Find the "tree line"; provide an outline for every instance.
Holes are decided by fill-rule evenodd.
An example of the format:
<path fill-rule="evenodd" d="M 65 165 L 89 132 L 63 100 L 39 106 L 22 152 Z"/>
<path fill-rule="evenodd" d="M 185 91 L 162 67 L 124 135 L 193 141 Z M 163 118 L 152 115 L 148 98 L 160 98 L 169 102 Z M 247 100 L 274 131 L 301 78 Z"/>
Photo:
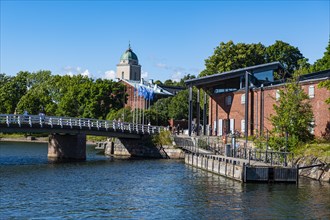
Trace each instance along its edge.
<path fill-rule="evenodd" d="M 31 114 L 37 114 L 42 111 L 50 115 L 77 117 L 105 119 L 110 111 L 115 111 L 121 109 L 127 97 L 125 93 L 125 88 L 123 84 L 111 80 L 99 79 L 95 80 L 81 75 L 71 76 L 67 75 L 63 76 L 56 75 L 52 75 L 50 71 L 39 71 L 35 73 L 25 72 L 20 72 L 15 76 L 8 76 L 4 74 L 0 74 L 0 112 L 10 114 L 22 114 L 24 110 Z"/>

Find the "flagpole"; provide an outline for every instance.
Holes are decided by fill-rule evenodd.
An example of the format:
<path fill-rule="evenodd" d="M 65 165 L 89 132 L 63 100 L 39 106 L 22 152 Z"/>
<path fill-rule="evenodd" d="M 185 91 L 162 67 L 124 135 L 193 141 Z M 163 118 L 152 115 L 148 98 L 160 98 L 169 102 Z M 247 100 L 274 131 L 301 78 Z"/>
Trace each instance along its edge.
<path fill-rule="evenodd" d="M 142 100 L 144 101 L 143 104 L 142 108 L 143 106 L 143 112 L 142 110 L 143 116 L 142 121 L 142 125 L 144 125 L 144 115 L 145 103 L 145 99 Z"/>
<path fill-rule="evenodd" d="M 133 117 L 132 122 L 134 125 L 134 121 L 135 117 L 134 115 L 135 109 L 135 87 L 134 85 L 133 94 L 133 102 L 132 109 Z"/>

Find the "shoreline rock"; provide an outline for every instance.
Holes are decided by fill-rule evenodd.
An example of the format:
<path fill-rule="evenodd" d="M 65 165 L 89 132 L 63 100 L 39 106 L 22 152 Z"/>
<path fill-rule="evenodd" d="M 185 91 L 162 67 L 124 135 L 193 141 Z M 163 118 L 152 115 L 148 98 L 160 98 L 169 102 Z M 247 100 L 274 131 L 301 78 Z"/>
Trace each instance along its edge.
<path fill-rule="evenodd" d="M 310 178 L 316 180 L 330 183 L 330 164 L 321 160 L 318 158 L 310 156 L 298 158 L 295 163 L 301 168 L 303 167 L 314 166 L 309 168 L 301 169 L 299 171 L 299 175 L 302 176 Z M 317 166 L 315 165 L 320 165 L 323 164 L 322 166 Z"/>

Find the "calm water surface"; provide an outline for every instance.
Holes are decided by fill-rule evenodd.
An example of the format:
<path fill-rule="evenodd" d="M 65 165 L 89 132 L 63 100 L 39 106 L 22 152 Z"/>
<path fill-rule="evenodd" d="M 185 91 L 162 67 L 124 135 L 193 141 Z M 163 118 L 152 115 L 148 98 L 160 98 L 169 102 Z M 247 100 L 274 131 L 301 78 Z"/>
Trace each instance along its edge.
<path fill-rule="evenodd" d="M 48 162 L 47 157 L 47 144 L 27 143 L 10 143 L 0 142 L 0 219 L 330 219 L 330 183 L 322 184 L 318 182 L 302 178 L 298 187 L 292 184 L 244 184 L 199 170 L 186 165 L 180 160 L 121 160 L 109 158 L 96 154 L 92 147 L 88 146 L 86 162 L 57 164 Z"/>

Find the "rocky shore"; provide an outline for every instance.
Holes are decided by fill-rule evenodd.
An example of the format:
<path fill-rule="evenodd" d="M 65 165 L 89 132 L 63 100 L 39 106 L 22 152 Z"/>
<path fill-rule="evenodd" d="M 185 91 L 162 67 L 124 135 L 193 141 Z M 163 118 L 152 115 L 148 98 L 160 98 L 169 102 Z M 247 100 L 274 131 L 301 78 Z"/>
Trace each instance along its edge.
<path fill-rule="evenodd" d="M 296 164 L 301 168 L 299 172 L 299 175 L 324 182 L 326 182 L 330 183 L 330 165 L 328 162 L 330 158 L 329 159 L 325 161 L 315 157 L 311 156 L 306 156 L 308 157 L 302 157 L 296 160 Z"/>

